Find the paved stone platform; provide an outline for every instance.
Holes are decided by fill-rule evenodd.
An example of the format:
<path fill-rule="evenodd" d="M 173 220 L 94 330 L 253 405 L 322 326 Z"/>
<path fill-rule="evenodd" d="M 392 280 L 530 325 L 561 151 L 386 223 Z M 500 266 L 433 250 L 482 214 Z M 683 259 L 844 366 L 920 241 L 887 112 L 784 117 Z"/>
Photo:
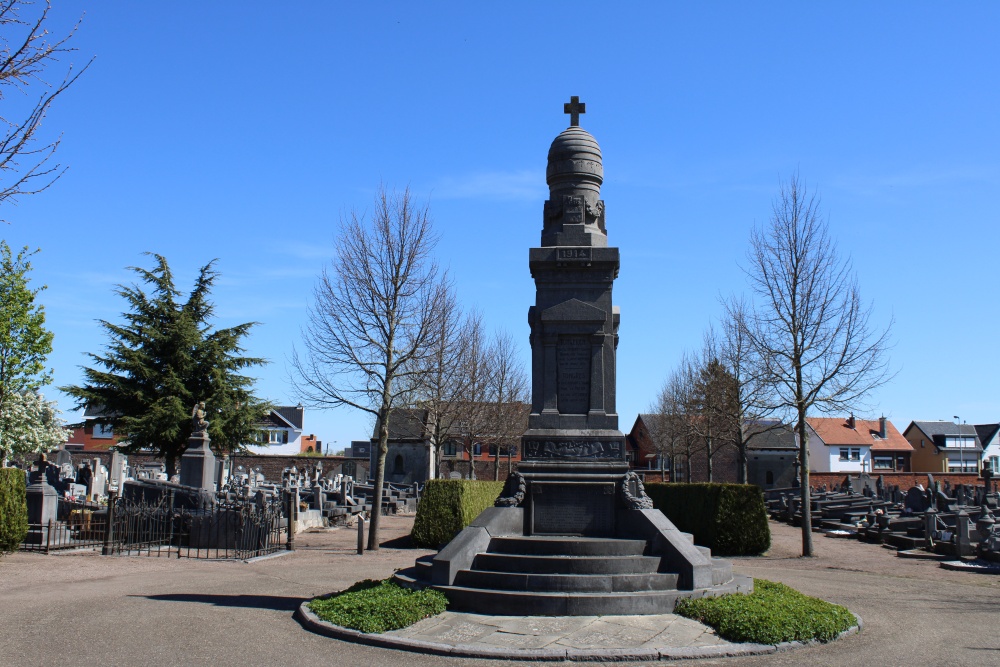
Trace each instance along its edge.
<path fill-rule="evenodd" d="M 389 648 L 457 657 L 552 661 L 557 660 L 580 660 L 639 661 L 761 655 L 804 645 L 796 643 L 778 646 L 732 643 L 717 636 L 713 629 L 695 621 L 673 614 L 633 616 L 583 616 L 565 617 L 531 616 L 526 617 L 492 616 L 447 611 L 403 629 L 379 634 L 366 634 L 321 621 L 303 603 L 298 612 L 299 620 L 310 630 L 339 639 Z"/>

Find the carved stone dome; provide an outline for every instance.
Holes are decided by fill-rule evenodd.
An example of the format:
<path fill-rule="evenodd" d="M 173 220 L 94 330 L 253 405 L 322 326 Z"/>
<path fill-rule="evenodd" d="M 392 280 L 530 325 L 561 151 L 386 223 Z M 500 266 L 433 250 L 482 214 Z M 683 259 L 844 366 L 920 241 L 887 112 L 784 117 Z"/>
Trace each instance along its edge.
<path fill-rule="evenodd" d="M 595 202 L 600 192 L 600 187 L 603 181 L 603 167 L 601 150 L 595 138 L 585 130 L 578 126 L 571 126 L 558 135 L 553 141 L 549 149 L 546 179 L 553 197 L 558 194 L 584 194 L 593 193 Z"/>

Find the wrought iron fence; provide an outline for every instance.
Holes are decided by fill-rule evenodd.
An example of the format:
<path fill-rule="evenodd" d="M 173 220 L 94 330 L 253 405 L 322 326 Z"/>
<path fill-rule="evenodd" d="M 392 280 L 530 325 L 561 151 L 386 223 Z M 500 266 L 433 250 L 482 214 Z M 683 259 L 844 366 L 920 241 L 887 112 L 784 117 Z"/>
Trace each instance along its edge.
<path fill-rule="evenodd" d="M 218 503 L 206 508 L 196 509 L 175 506 L 172 495 L 164 495 L 157 503 L 119 498 L 112 503 L 112 529 L 105 542 L 103 553 L 215 559 L 247 559 L 270 554 L 287 547 L 287 521 L 281 500 L 240 500 Z"/>
<path fill-rule="evenodd" d="M 97 503 L 69 500 L 61 497 L 58 502 L 56 518 L 44 523 L 29 523 L 27 536 L 21 545 L 21 550 L 47 553 L 58 550 L 99 547 L 103 545 L 107 522 L 107 508 Z"/>
<path fill-rule="evenodd" d="M 130 555 L 245 560 L 292 548 L 293 542 L 287 517 L 287 499 L 259 500 L 250 499 L 216 503 L 202 508 L 178 507 L 172 492 L 151 502 L 144 498 L 111 497 L 108 506 L 60 500 L 57 518 L 44 524 L 29 524 L 29 533 L 21 546 L 22 550 L 46 553 L 60 549 L 100 547 L 104 555 Z"/>

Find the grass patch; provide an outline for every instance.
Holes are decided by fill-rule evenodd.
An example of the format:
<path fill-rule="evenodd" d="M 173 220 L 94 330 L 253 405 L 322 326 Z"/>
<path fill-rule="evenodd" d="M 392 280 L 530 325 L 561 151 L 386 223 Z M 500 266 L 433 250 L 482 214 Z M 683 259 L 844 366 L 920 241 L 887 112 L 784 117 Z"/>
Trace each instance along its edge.
<path fill-rule="evenodd" d="M 446 610 L 447 600 L 442 593 L 428 589 L 416 591 L 400 587 L 389 579 L 378 581 L 369 579 L 357 583 L 332 597 L 324 599 L 316 598 L 309 603 L 309 608 L 321 619 L 337 625 L 368 633 L 380 633 L 406 627 L 424 618 L 439 614 Z"/>
<path fill-rule="evenodd" d="M 721 638 L 736 642 L 749 642 L 773 645 L 781 642 L 818 640 L 822 642 L 830 641 L 856 623 L 855 617 L 844 607 L 805 595 L 783 584 L 756 578 L 752 594 L 730 594 L 715 598 L 683 599 L 678 602 L 675 613 L 701 622 L 713 627 Z"/>

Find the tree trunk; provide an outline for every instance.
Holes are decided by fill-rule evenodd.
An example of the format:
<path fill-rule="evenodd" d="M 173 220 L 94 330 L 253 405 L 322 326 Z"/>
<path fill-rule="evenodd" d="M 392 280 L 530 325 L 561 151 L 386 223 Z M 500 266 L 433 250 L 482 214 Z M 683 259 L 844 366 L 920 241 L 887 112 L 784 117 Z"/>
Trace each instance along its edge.
<path fill-rule="evenodd" d="M 748 483 L 747 443 L 741 441 L 738 447 L 738 455 L 737 482 L 740 484 L 744 484 Z"/>
<path fill-rule="evenodd" d="M 496 446 L 494 458 L 494 481 L 499 481 L 499 473 L 500 451 L 500 446 L 498 443 Z"/>
<path fill-rule="evenodd" d="M 811 523 L 811 506 L 809 478 L 808 443 L 804 407 L 799 407 L 798 412 L 798 422 L 797 427 L 800 443 L 800 497 L 802 517 L 802 557 L 813 557 L 813 549 Z"/>
<path fill-rule="evenodd" d="M 379 551 L 379 532 L 383 491 L 384 475 L 389 432 L 388 421 L 389 409 L 384 407 L 380 411 L 378 453 L 375 470 L 372 506 L 371 510 L 367 550 L 374 551 Z"/>
<path fill-rule="evenodd" d="M 713 458 L 712 437 L 710 433 L 706 440 L 706 460 L 707 482 L 712 483 L 713 481 Z"/>

